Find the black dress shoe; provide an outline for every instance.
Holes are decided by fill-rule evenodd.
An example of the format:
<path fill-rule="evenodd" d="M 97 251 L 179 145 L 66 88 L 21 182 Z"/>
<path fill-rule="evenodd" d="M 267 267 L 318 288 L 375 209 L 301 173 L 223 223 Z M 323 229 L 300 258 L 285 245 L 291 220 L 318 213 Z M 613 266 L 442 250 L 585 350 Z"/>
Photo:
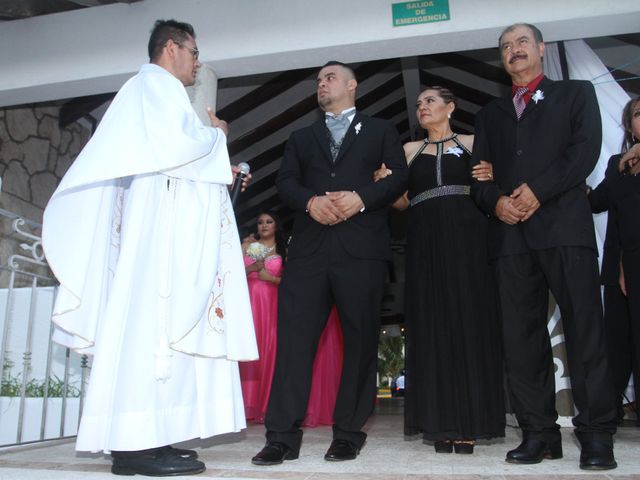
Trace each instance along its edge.
<path fill-rule="evenodd" d="M 151 476 L 167 476 L 190 475 L 202 473 L 206 468 L 204 463 L 194 459 L 182 457 L 171 452 L 165 447 L 161 448 L 138 452 L 112 452 L 113 461 L 111 470 L 113 474 L 120 475 L 133 475 L 137 474 Z"/>
<path fill-rule="evenodd" d="M 563 457 L 561 438 L 550 442 L 535 438 L 524 439 L 517 448 L 508 452 L 505 460 L 510 463 L 525 464 L 532 464 L 539 463 L 544 459 L 558 459 Z"/>
<path fill-rule="evenodd" d="M 450 441 L 435 441 L 434 444 L 434 448 L 436 453 L 452 453 L 453 451 L 453 443 Z"/>
<path fill-rule="evenodd" d="M 359 453 L 360 449 L 353 443 L 342 439 L 334 439 L 331 444 L 324 457 L 325 460 L 330 461 L 342 461 L 355 459 Z"/>
<path fill-rule="evenodd" d="M 617 466 L 614 456 L 612 446 L 598 441 L 583 441 L 580 458 L 580 468 L 584 470 L 604 470 L 615 469 Z"/>
<path fill-rule="evenodd" d="M 197 452 L 193 450 L 183 449 L 176 448 L 171 446 L 162 447 L 167 450 L 168 453 L 173 455 L 178 456 L 185 458 L 194 459 L 194 460 L 198 458 Z"/>
<path fill-rule="evenodd" d="M 280 442 L 267 442 L 264 448 L 256 455 L 251 460 L 252 464 L 262 466 L 277 465 L 283 463 L 284 460 L 294 460 L 298 458 L 299 454 L 295 452 L 285 444 Z"/>

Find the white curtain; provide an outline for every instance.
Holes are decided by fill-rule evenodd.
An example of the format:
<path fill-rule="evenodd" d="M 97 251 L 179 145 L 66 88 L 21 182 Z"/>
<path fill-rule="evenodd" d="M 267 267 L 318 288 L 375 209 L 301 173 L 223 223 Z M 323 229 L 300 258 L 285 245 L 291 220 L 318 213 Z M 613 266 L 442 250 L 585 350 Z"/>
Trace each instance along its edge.
<path fill-rule="evenodd" d="M 566 56 L 570 79 L 576 79 L 592 81 L 597 95 L 601 116 L 603 140 L 599 159 L 597 165 L 586 181 L 592 188 L 597 186 L 603 178 L 609 157 L 620 152 L 624 131 L 621 125 L 621 117 L 623 108 L 630 98 L 627 94 L 614 79 L 606 67 L 584 40 L 573 40 L 564 42 Z M 562 76 L 557 42 L 547 44 L 544 59 L 544 70 L 547 77 L 554 80 L 560 80 Z M 602 244 L 604 240 L 606 224 L 606 213 L 594 215 L 599 252 L 602 253 Z"/>
<path fill-rule="evenodd" d="M 620 152 L 624 132 L 621 122 L 622 111 L 625 104 L 631 99 L 628 95 L 613 78 L 606 67 L 584 40 L 573 40 L 564 42 L 568 71 L 570 79 L 590 80 L 594 85 L 601 114 L 602 130 L 602 145 L 597 165 L 586 181 L 594 189 L 603 178 L 610 156 Z M 554 80 L 562 79 L 559 51 L 557 43 L 546 44 L 544 60 L 544 70 L 547 77 Z M 600 263 L 602 259 L 602 249 L 605 235 L 607 216 L 606 212 L 594 216 Z M 557 374 L 563 371 L 564 359 L 555 357 L 554 362 L 557 368 L 556 375 L 556 391 L 567 388 L 567 378 Z M 557 305 L 549 321 L 550 332 L 561 318 Z M 631 383 L 626 392 L 627 397 L 632 401 L 634 397 L 634 392 Z M 564 342 L 564 335 L 558 335 L 555 344 L 552 336 L 552 345 Z M 561 424 L 569 426 L 568 417 L 559 419 Z"/>

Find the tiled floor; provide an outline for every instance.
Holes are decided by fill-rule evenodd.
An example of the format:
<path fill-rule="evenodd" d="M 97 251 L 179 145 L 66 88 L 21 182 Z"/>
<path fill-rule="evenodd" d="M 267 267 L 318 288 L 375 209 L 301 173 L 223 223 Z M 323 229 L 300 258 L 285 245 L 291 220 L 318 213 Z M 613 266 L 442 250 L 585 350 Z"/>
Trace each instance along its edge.
<path fill-rule="evenodd" d="M 564 458 L 557 460 L 545 460 L 541 464 L 525 466 L 504 463 L 505 452 L 519 443 L 519 431 L 508 427 L 506 439 L 477 445 L 475 455 L 435 454 L 432 446 L 423 444 L 420 440 L 405 440 L 402 434 L 402 399 L 382 402 L 366 428 L 370 437 L 357 460 L 337 463 L 323 461 L 323 455 L 331 440 L 331 427 L 322 427 L 306 431 L 300 458 L 274 467 L 257 467 L 250 464 L 250 459 L 264 444 L 264 428 L 254 424 L 241 433 L 226 435 L 201 442 L 187 443 L 187 447 L 197 449 L 201 459 L 207 464 L 207 471 L 197 477 L 172 477 L 177 478 L 253 479 L 318 480 L 467 480 L 490 479 L 513 480 L 556 479 L 567 480 L 587 477 L 591 480 L 640 480 L 640 429 L 632 426 L 621 427 L 616 437 L 616 456 L 619 466 L 616 470 L 592 473 L 581 471 L 578 467 L 579 450 L 571 429 L 563 428 Z M 0 451 L 0 480 L 28 480 L 43 479 L 62 480 L 116 478 L 109 473 L 110 461 L 104 455 L 75 454 L 72 440 L 27 446 Z"/>

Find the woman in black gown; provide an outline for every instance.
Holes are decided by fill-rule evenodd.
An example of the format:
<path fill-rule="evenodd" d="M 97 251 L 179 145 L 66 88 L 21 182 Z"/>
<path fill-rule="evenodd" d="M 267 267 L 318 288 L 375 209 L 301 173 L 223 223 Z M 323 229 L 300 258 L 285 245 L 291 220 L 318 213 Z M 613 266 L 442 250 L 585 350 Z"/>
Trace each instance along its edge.
<path fill-rule="evenodd" d="M 604 286 L 604 303 L 605 321 L 610 362 L 618 400 L 619 420 L 623 418 L 622 400 L 629 380 L 630 372 L 634 373 L 634 380 L 636 403 L 640 394 L 640 223 L 637 218 L 640 207 L 640 178 L 637 174 L 638 167 L 632 167 L 636 162 L 633 152 L 640 149 L 640 97 L 629 101 L 623 109 L 622 122 L 625 131 L 622 147 L 622 153 L 614 155 L 609 159 L 604 179 L 589 195 L 592 210 L 596 213 L 608 210 L 608 216 L 601 273 L 601 280 Z M 621 160 L 625 154 L 630 160 L 628 167 L 626 162 Z M 640 156 L 640 151 L 634 155 Z"/>
<path fill-rule="evenodd" d="M 486 239 L 487 220 L 469 195 L 472 173 L 470 164 L 473 136 L 452 133 L 449 120 L 456 107 L 456 98 L 444 87 L 428 87 L 417 99 L 417 115 L 420 125 L 428 132 L 427 140 L 407 143 L 404 147 L 410 173 L 408 192 L 394 203 L 394 208 L 409 208 L 406 267 L 405 315 L 407 331 L 405 409 L 405 435 L 422 434 L 425 440 L 434 442 L 436 452 L 472 453 L 475 440 L 504 436 L 505 419 L 501 338 L 495 295 L 487 254 Z M 491 180 L 491 169 L 483 162 L 472 175 L 479 180 Z M 380 177 L 390 172 L 384 168 L 375 173 Z"/>

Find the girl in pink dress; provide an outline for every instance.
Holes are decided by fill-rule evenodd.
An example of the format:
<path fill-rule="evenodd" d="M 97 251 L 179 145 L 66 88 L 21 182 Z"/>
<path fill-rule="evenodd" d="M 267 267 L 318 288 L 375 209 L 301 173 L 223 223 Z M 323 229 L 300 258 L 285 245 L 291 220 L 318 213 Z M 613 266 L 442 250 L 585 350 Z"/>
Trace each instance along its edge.
<path fill-rule="evenodd" d="M 245 409 L 247 420 L 262 423 L 265 416 L 275 364 L 277 329 L 277 290 L 286 256 L 286 244 L 279 219 L 274 213 L 266 212 L 258 216 L 256 242 L 243 242 L 244 261 L 247 274 L 249 292 L 260 359 L 254 362 L 240 362 L 240 370 Z M 342 368 L 342 333 L 336 311 L 334 306 L 319 342 L 313 369 L 313 379 L 306 416 L 303 424 L 310 427 L 333 424 L 333 414 Z"/>

